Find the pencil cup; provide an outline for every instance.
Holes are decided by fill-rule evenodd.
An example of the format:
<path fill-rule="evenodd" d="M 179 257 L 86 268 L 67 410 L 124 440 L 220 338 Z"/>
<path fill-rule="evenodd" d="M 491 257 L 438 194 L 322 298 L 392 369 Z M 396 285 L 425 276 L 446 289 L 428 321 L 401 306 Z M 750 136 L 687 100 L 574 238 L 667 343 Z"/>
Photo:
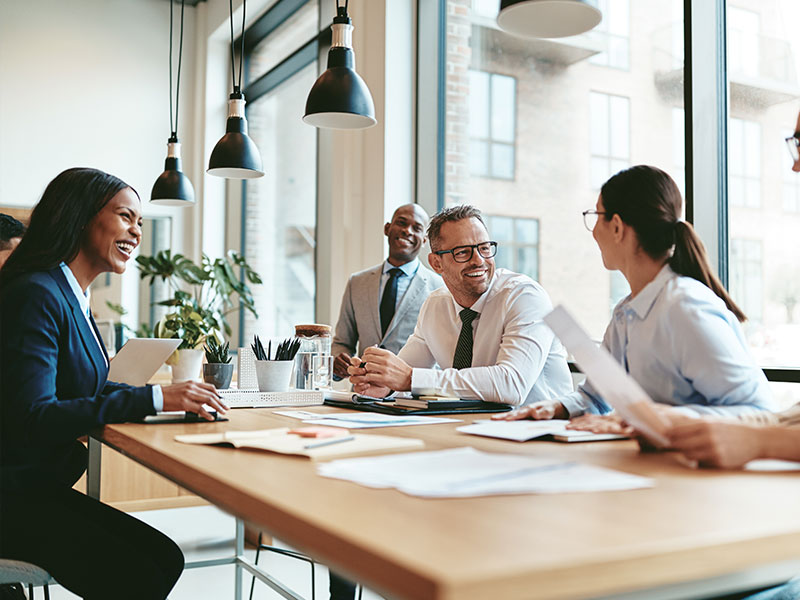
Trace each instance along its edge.
<path fill-rule="evenodd" d="M 290 380 L 294 363 L 293 361 L 281 361 L 255 360 L 255 366 L 259 392 L 284 392 L 288 390 Z"/>

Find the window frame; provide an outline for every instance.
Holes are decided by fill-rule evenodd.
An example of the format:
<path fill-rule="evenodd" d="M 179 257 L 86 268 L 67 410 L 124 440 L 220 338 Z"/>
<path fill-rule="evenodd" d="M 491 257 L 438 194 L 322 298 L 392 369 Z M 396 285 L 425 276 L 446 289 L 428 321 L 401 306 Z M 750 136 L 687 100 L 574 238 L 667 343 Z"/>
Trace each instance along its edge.
<path fill-rule="evenodd" d="M 311 0 L 277 0 L 267 11 L 248 26 L 245 32 L 244 54 L 238 58 L 244 61 L 242 91 L 247 101 L 244 113 L 247 117 L 248 105 L 273 91 L 311 64 L 319 63 L 323 52 L 327 51 L 331 43 L 331 31 L 329 26 L 322 27 L 321 13 L 318 17 L 317 33 L 309 39 L 298 44 L 290 54 L 270 69 L 252 81 L 248 76 L 250 56 L 256 47 L 282 26 Z M 247 240 L 245 221 L 247 217 L 246 205 L 247 199 L 247 179 L 242 179 L 241 184 L 238 236 L 239 251 L 244 257 Z M 241 303 L 238 313 L 238 346 L 244 346 L 245 312 Z M 316 319 L 319 279 L 315 269 L 315 289 L 314 310 Z M 319 192 L 318 186 L 315 195 L 315 211 L 319 212 Z M 241 46 L 241 35 L 234 42 L 234 47 L 238 50 Z M 316 266 L 319 246 L 314 248 L 314 259 Z M 240 280 L 244 282 L 244 271 L 240 269 Z"/>
<path fill-rule="evenodd" d="M 485 174 L 470 172 L 472 176 L 509 181 L 515 181 L 516 173 L 517 141 L 518 137 L 517 124 L 517 92 L 518 88 L 516 77 L 498 72 L 469 68 L 467 72 L 487 75 L 487 87 L 488 95 L 486 117 L 488 133 L 486 137 L 473 137 L 470 132 L 469 139 L 470 144 L 477 141 L 486 145 L 487 149 L 487 169 Z M 498 77 L 509 79 L 513 82 L 513 109 L 512 142 L 499 140 L 494 137 L 493 127 L 494 97 L 493 86 Z M 499 145 L 511 148 L 511 173 L 509 177 L 497 173 L 494 168 L 493 149 L 494 145 Z"/>

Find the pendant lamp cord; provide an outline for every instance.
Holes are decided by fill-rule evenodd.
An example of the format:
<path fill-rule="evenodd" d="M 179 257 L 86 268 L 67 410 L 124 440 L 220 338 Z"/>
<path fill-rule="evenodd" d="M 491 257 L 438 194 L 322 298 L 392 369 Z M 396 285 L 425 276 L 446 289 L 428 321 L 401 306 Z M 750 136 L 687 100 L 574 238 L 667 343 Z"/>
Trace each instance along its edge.
<path fill-rule="evenodd" d="M 233 12 L 233 0 L 229 0 L 230 18 L 231 44 L 231 70 L 233 89 L 236 94 L 241 93 L 242 71 L 244 52 L 245 31 L 246 13 L 246 0 L 243 0 L 242 9 L 243 13 L 242 20 L 242 29 L 240 55 L 240 60 L 238 74 L 239 81 L 237 85 L 236 78 L 234 39 Z"/>
<path fill-rule="evenodd" d="M 349 0 L 345 0 L 344 7 L 344 15 L 347 16 L 348 14 L 348 10 Z M 340 8 L 339 1 L 340 0 L 336 0 L 337 13 L 338 15 L 338 9 Z"/>
<path fill-rule="evenodd" d="M 170 120 L 171 138 L 177 139 L 177 131 L 179 107 L 179 100 L 180 80 L 182 60 L 182 50 L 184 26 L 184 16 L 185 0 L 181 0 L 180 34 L 179 43 L 179 58 L 178 62 L 174 112 L 175 116 L 173 124 L 173 113 L 172 90 L 173 74 L 172 70 L 173 60 L 173 8 L 174 0 L 170 0 L 170 28 L 169 73 Z"/>

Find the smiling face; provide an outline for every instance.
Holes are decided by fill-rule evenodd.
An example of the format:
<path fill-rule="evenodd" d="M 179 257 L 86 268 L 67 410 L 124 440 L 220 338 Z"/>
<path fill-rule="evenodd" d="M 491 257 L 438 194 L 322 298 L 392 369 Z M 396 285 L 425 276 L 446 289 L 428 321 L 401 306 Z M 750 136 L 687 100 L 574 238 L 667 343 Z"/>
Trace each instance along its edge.
<path fill-rule="evenodd" d="M 389 262 L 395 266 L 400 266 L 414 260 L 427 240 L 425 230 L 428 224 L 428 216 L 420 206 L 415 204 L 410 204 L 399 207 L 395 212 L 391 222 L 384 224 L 384 234 L 387 238 L 389 246 Z"/>
<path fill-rule="evenodd" d="M 91 270 L 97 274 L 110 271 L 118 274 L 124 272 L 128 261 L 141 240 L 141 208 L 139 199 L 131 188 L 125 188 L 112 197 L 87 225 L 79 253 L 82 259 L 91 266 Z"/>
<path fill-rule="evenodd" d="M 429 261 L 434 271 L 441 275 L 448 289 L 459 304 L 464 307 L 471 307 L 487 289 L 495 271 L 494 258 L 485 259 L 474 249 L 470 260 L 465 263 L 457 263 L 451 253 L 442 255 L 430 254 Z M 457 221 L 449 221 L 442 224 L 438 237 L 436 250 L 449 250 L 458 246 L 479 244 L 490 240 L 487 230 L 478 219 L 471 217 Z"/>

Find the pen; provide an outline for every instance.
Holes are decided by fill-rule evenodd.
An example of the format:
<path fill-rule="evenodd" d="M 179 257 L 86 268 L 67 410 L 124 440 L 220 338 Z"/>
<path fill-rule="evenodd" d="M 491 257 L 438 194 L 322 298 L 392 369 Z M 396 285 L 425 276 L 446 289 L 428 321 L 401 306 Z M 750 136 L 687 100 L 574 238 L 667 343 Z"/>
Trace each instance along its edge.
<path fill-rule="evenodd" d="M 304 445 L 303 448 L 306 449 L 313 449 L 330 445 L 346 441 L 349 441 L 354 439 L 353 435 L 338 437 L 322 441 Z"/>

